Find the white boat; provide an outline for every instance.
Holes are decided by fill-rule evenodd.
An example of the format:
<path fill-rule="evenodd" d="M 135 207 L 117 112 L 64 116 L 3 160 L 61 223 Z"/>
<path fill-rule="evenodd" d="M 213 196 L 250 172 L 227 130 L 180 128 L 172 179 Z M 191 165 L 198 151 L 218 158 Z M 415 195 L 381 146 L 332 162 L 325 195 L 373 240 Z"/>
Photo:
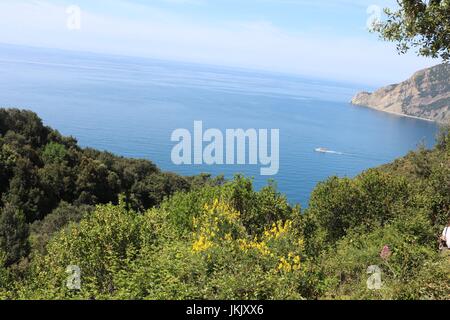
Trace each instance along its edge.
<path fill-rule="evenodd" d="M 328 149 L 324 148 L 320 147 L 322 148 L 316 148 L 315 151 L 316 152 L 324 153 L 328 153 L 329 151 Z"/>

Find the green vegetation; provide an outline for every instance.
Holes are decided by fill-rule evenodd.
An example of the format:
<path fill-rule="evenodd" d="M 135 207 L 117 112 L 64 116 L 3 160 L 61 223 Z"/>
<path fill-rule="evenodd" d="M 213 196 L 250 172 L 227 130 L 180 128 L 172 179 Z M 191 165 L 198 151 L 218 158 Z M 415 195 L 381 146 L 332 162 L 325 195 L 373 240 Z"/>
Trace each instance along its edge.
<path fill-rule="evenodd" d="M 405 53 L 413 47 L 418 47 L 418 54 L 428 57 L 438 58 L 439 57 L 446 61 L 450 60 L 450 0 L 398 0 L 399 9 L 395 11 L 388 9 L 384 9 L 388 17 L 386 21 L 376 24 L 374 30 L 379 32 L 383 39 L 397 43 L 397 48 L 400 53 Z"/>
<path fill-rule="evenodd" d="M 111 203 L 118 204 L 119 195 L 123 195 L 129 208 L 142 211 L 160 204 L 164 198 L 178 191 L 187 191 L 208 184 L 222 184 L 221 178 L 212 179 L 208 176 L 188 178 L 162 172 L 150 161 L 127 159 L 91 149 L 80 149 L 75 139 L 62 136 L 56 131 L 44 126 L 36 114 L 26 111 L 0 109 L 0 247 L 5 253 L 7 266 L 27 257 L 31 246 L 43 250 L 46 242 L 52 234 L 70 222 L 78 222 L 84 214 L 93 211 L 95 205 Z"/>
<path fill-rule="evenodd" d="M 437 238 L 450 215 L 450 132 L 443 130 L 433 151 L 422 148 L 391 164 L 365 172 L 354 179 L 332 177 L 316 187 L 307 210 L 291 206 L 273 183 L 256 192 L 250 180 L 240 176 L 231 181 L 203 176 L 188 178 L 161 172 L 149 161 L 126 159 L 90 149 L 80 149 L 73 138 L 67 138 L 44 126 L 34 113 L 16 110 L 0 110 L 0 299 L 450 299 L 450 260 L 437 251 Z M 81 268 L 81 290 L 71 290 L 66 285 L 68 277 L 67 268 L 73 264 Z M 368 267 L 375 265 L 381 270 L 381 290 L 370 290 L 367 285 Z M 384 246 L 388 253 L 380 254 Z"/>

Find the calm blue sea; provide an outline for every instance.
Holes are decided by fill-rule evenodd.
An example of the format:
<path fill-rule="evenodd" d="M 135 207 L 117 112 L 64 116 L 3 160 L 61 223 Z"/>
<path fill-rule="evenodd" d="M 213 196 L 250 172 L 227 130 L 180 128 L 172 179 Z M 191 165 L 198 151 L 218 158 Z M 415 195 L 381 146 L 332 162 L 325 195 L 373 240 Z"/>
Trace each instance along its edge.
<path fill-rule="evenodd" d="M 75 136 L 81 145 L 106 150 L 122 156 L 150 159 L 163 169 L 190 176 L 203 172 L 232 177 L 237 171 L 253 177 L 257 188 L 267 183 L 268 177 L 259 176 L 259 166 L 174 166 L 170 157 L 173 144 L 169 139 L 173 130 L 179 128 L 193 129 L 194 120 L 202 120 L 205 128 L 257 128 L 280 128 L 280 172 L 273 178 L 292 203 L 300 203 L 305 207 L 311 192 L 317 183 L 333 175 L 352 177 L 371 167 L 387 163 L 413 149 L 422 141 L 431 147 L 437 131 L 436 125 L 430 122 L 395 116 L 351 105 L 347 103 L 357 91 L 374 89 L 363 85 L 353 85 L 280 74 L 135 58 L 79 53 L 5 45 L 0 45 L 0 106 L 25 108 L 37 112 L 46 124 L 58 129 L 62 134 Z M 320 146 L 343 154 L 321 154 L 313 151 Z"/>

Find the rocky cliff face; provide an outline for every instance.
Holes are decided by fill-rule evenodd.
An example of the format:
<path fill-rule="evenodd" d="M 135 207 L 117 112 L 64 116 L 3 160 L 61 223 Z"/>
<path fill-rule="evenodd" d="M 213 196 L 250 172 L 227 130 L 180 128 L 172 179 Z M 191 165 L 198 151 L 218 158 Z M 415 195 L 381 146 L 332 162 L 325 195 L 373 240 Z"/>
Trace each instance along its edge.
<path fill-rule="evenodd" d="M 391 85 L 383 88 L 373 93 L 363 92 L 356 95 L 352 100 L 352 104 L 357 105 L 370 107 L 382 111 L 398 114 L 417 117 L 440 122 L 450 122 L 450 64 L 442 64 L 434 67 L 417 72 L 408 80 L 399 84 Z"/>

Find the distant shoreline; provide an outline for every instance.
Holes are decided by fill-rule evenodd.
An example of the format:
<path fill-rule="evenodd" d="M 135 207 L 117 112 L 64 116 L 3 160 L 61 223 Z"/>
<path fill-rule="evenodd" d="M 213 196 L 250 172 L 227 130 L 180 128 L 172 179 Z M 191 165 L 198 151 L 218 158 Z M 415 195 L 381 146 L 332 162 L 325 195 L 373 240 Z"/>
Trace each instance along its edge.
<path fill-rule="evenodd" d="M 401 113 L 391 111 L 387 111 L 376 109 L 374 110 L 376 110 L 387 113 L 399 116 L 401 116 L 416 119 L 425 121 L 430 122 L 438 123 L 438 122 L 434 120 L 421 117 L 409 115 Z M 374 109 L 373 107 L 372 109 Z"/>
<path fill-rule="evenodd" d="M 360 105 L 352 103 L 350 103 L 354 106 L 358 107 L 362 107 L 366 108 L 380 112 L 383 112 L 389 114 L 416 119 L 434 123 L 439 124 L 439 122 L 435 120 L 430 119 L 406 114 L 392 111 L 383 110 L 373 107 L 364 105 Z"/>
<path fill-rule="evenodd" d="M 425 121 L 429 122 L 438 123 L 438 122 L 434 120 L 421 117 L 409 115 L 396 112 L 388 111 L 384 111 L 384 112 L 400 116 L 416 119 Z"/>

